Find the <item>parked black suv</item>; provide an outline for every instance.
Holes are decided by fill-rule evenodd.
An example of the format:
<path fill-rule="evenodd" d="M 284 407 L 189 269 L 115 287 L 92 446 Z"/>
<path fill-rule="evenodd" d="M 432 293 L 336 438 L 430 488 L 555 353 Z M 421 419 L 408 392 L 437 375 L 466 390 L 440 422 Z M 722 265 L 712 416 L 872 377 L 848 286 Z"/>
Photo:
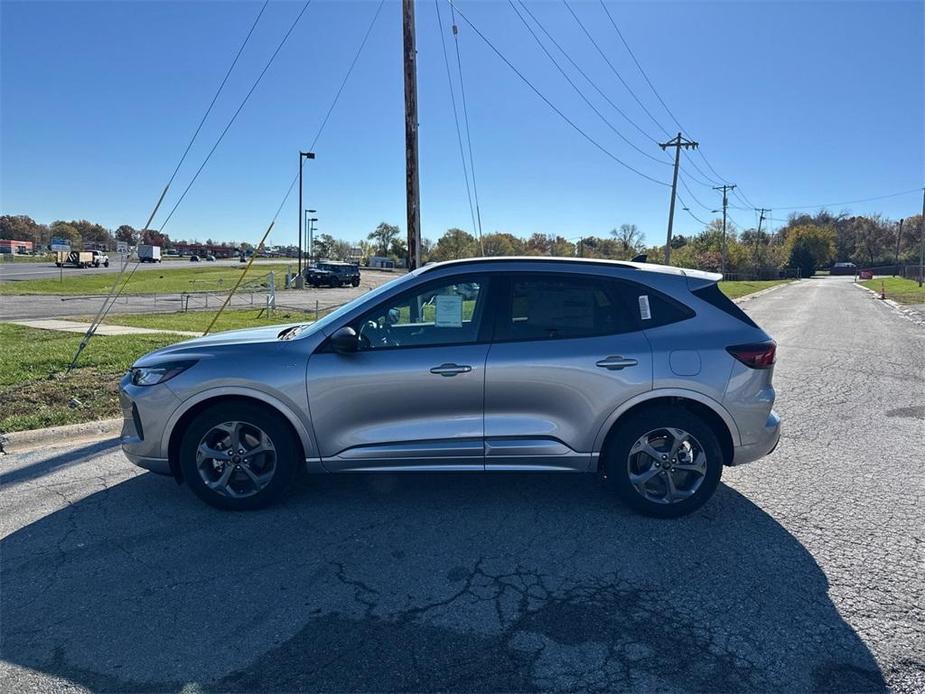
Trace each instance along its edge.
<path fill-rule="evenodd" d="M 357 287 L 360 282 L 360 274 L 359 267 L 353 264 L 335 261 L 322 261 L 306 269 L 304 274 L 306 282 L 314 287 L 326 286 L 335 287 L 350 285 Z"/>

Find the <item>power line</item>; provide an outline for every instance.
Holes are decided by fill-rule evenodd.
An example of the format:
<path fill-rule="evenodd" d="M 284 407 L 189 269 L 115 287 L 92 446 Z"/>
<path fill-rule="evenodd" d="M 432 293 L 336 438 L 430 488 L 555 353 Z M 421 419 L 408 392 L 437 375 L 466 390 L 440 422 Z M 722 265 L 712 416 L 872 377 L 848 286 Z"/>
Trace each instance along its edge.
<path fill-rule="evenodd" d="M 779 206 L 775 205 L 772 209 L 777 210 L 805 210 L 827 207 L 874 201 L 902 196 L 920 192 L 922 188 L 913 188 L 915 189 L 906 190 L 888 194 L 859 199 L 845 201 L 824 203 L 812 205 L 784 206 Z"/>
<path fill-rule="evenodd" d="M 457 109 L 454 86 L 452 80 L 448 54 L 443 29 L 442 18 L 439 6 L 439 0 L 434 0 L 444 60 L 456 131 L 469 208 L 474 233 L 477 229 L 474 206 L 470 187 L 468 170 Z"/>
<path fill-rule="evenodd" d="M 270 67 L 285 44 L 303 15 L 313 1 L 307 0 L 291 24 L 262 70 L 237 108 L 179 198 L 160 226 L 159 231 L 163 231 L 177 209 L 182 202 L 218 147 Z"/>
<path fill-rule="evenodd" d="M 333 111 L 336 106 L 366 44 L 383 6 L 385 0 L 380 1 L 351 62 L 319 127 L 314 136 L 308 151 L 313 151 Z M 296 173 L 291 181 L 283 198 L 273 218 L 274 222 L 278 217 L 299 178 L 299 173 Z M 305 166 L 303 161 L 301 166 Z"/>
<path fill-rule="evenodd" d="M 465 88 L 465 81 L 463 76 L 458 36 L 458 28 L 455 15 L 455 8 L 450 4 L 452 27 L 457 64 L 461 98 L 465 125 L 473 190 L 480 248 L 484 252 L 482 244 L 482 226 L 476 174 L 471 139 L 471 130 L 469 122 L 467 102 Z"/>
<path fill-rule="evenodd" d="M 559 63 L 544 45 L 533 29 L 521 14 L 512 0 L 508 0 L 510 6 L 533 38 L 537 44 L 565 79 L 581 98 L 608 127 L 614 133 L 642 155 L 660 164 L 671 166 L 670 162 L 658 158 L 641 149 L 619 131 L 594 105 L 568 75 Z"/>
<path fill-rule="evenodd" d="M 569 4 L 568 0 L 562 0 L 564 5 L 592 44 L 608 66 L 622 84 L 637 103 L 653 122 L 665 135 L 669 135 L 668 132 L 646 107 L 625 80 L 604 52 Z"/>
<path fill-rule="evenodd" d="M 452 0 L 447 0 L 450 4 L 488 47 L 526 84 L 541 100 L 592 145 L 614 161 L 645 179 L 662 186 L 671 187 L 668 183 L 654 178 L 640 171 L 622 160 L 607 149 L 576 124 L 557 107 L 514 66 L 495 46 L 459 9 Z"/>
<path fill-rule="evenodd" d="M 209 105 L 202 117 L 196 129 L 188 143 L 181 157 L 168 182 L 168 186 L 172 183 L 211 111 L 236 65 L 244 49 L 248 43 L 270 0 L 266 0 L 262 6 L 237 52 Z"/>
<path fill-rule="evenodd" d="M 652 143 L 657 144 L 658 140 L 652 136 L 630 117 L 606 95 L 606 94 L 585 72 L 572 58 L 564 48 L 560 45 L 546 28 L 539 20 L 529 9 L 523 1 L 519 0 L 520 5 L 549 39 L 571 64 L 584 78 L 607 102 L 614 109 L 628 122 Z"/>
<path fill-rule="evenodd" d="M 187 144 L 148 218 L 142 229 L 145 230 L 149 228 L 175 178 L 199 134 L 252 35 L 268 4 L 269 0 L 265 0 L 216 91 L 209 105 L 200 120 L 193 134 Z M 125 281 L 119 286 L 121 278 L 125 273 L 129 264 L 127 259 L 114 279 L 113 283 L 103 302 L 84 335 L 67 369 L 68 374 L 76 364 L 82 352 L 88 344 L 112 307 L 122 290 L 134 274 L 140 264 L 140 260 L 135 264 Z"/>

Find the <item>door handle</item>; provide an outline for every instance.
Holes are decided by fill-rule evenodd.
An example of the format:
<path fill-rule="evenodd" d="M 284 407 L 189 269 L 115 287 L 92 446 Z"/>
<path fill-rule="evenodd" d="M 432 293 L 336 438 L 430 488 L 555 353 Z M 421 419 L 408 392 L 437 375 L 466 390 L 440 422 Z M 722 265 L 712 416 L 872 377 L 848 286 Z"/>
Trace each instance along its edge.
<path fill-rule="evenodd" d="M 430 373 L 447 377 L 451 377 L 463 373 L 467 373 L 471 371 L 472 367 L 468 365 L 460 365 L 453 363 L 445 363 L 430 369 Z"/>
<path fill-rule="evenodd" d="M 610 356 L 596 362 L 596 367 L 605 368 L 609 370 L 620 370 L 627 367 L 636 366 L 639 362 L 635 359 L 629 358 L 625 358 L 621 356 Z"/>

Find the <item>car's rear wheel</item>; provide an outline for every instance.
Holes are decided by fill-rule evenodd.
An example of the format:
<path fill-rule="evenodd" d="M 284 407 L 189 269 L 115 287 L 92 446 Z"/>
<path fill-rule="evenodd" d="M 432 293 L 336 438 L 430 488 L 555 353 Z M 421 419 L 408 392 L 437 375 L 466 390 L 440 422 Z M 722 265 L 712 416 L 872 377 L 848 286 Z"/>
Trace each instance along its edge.
<path fill-rule="evenodd" d="M 183 436 L 180 449 L 180 465 L 185 479 L 195 494 L 210 505 L 227 510 L 248 510 L 263 507 L 273 502 L 289 487 L 297 467 L 300 447 L 291 430 L 279 421 L 279 417 L 258 406 L 242 403 L 216 405 L 202 412 L 191 422 Z"/>
<path fill-rule="evenodd" d="M 685 408 L 668 406 L 649 409 L 630 416 L 619 425 L 605 451 L 604 471 L 608 481 L 627 505 L 644 514 L 659 517 L 678 517 L 692 512 L 708 501 L 715 491 L 722 475 L 723 453 L 716 434 L 706 422 Z"/>

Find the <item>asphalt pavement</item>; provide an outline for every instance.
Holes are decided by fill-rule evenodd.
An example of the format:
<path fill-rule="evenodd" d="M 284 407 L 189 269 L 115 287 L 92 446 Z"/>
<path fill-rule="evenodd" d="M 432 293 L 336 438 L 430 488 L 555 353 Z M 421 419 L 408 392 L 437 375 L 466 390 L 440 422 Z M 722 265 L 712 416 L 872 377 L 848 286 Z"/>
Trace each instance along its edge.
<path fill-rule="evenodd" d="M 53 262 L 0 262 L 0 281 L 10 281 L 40 279 L 55 279 L 62 275 L 66 278 L 72 276 L 83 276 L 89 274 L 110 274 L 119 272 L 123 261 L 121 256 L 110 254 L 110 267 L 94 267 L 82 268 L 70 267 L 58 268 Z M 191 264 L 188 258 L 173 260 L 165 260 L 160 263 L 138 263 L 138 271 L 164 270 L 174 268 L 186 268 Z M 223 259 L 210 262 L 201 260 L 198 267 L 237 267 L 241 262 L 237 259 Z M 287 258 L 275 259 L 255 259 L 255 265 L 286 262 Z M 288 259 L 295 267 L 295 259 Z"/>
<path fill-rule="evenodd" d="M 925 422 L 925 330 L 848 282 L 834 278 L 802 281 L 746 302 L 743 307 L 779 341 L 775 380 L 785 433 L 774 455 L 726 473 L 714 499 L 692 516 L 667 522 L 632 515 L 590 475 L 361 475 L 306 478 L 278 507 L 255 513 L 223 513 L 204 506 L 184 486 L 131 467 L 112 440 L 0 458 L 1 688 L 6 691 L 396 691 L 884 691 L 925 691 L 925 474 L 921 453 Z"/>

